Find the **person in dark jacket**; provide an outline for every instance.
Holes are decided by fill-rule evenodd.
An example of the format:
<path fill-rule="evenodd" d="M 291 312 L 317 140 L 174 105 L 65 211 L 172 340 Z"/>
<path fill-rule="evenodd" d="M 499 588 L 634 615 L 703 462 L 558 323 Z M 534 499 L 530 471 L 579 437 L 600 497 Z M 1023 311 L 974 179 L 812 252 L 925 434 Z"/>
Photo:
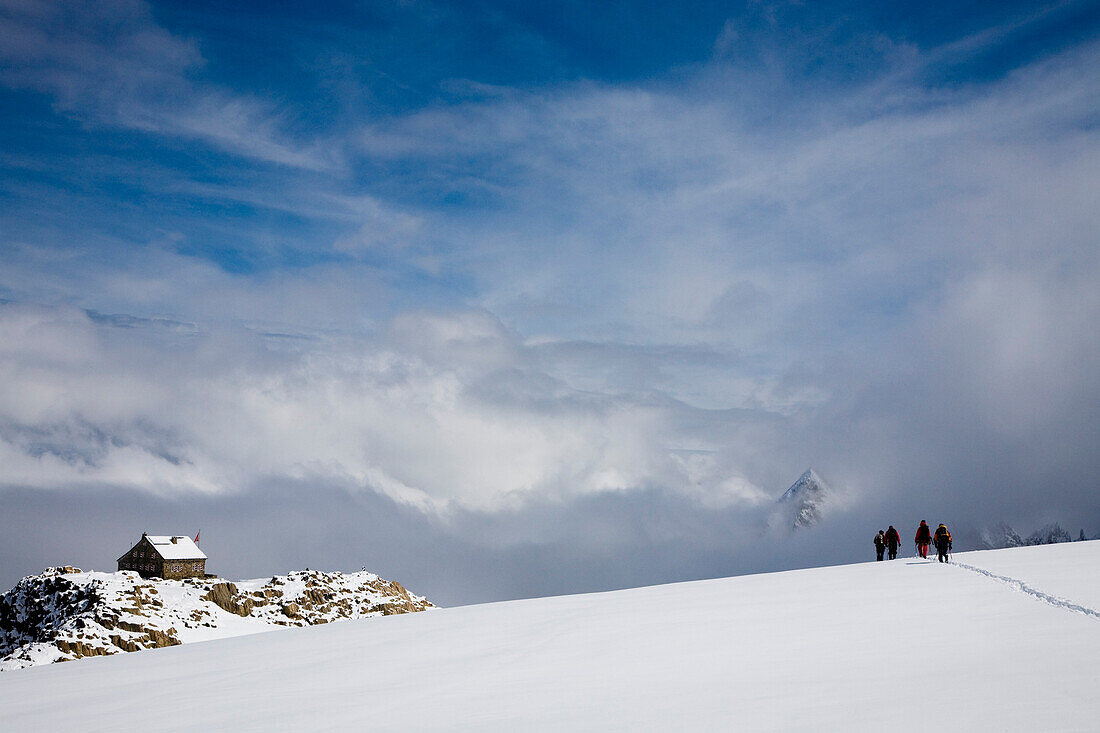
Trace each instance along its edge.
<path fill-rule="evenodd" d="M 888 552 L 888 558 L 891 560 L 896 559 L 898 548 L 900 544 L 900 536 L 895 528 L 891 524 L 884 534 L 884 538 Z"/>
<path fill-rule="evenodd" d="M 948 562 L 948 554 L 951 550 L 952 545 L 951 536 L 945 525 L 941 523 L 935 532 L 933 539 L 933 544 L 937 547 L 938 558 L 939 562 Z"/>
<path fill-rule="evenodd" d="M 915 536 L 915 542 L 917 547 L 917 551 L 920 557 L 927 558 L 929 544 L 931 543 L 931 532 L 925 520 L 921 521 Z"/>
<path fill-rule="evenodd" d="M 884 531 L 880 530 L 874 537 L 874 544 L 876 551 L 876 561 L 882 561 L 886 545 Z"/>

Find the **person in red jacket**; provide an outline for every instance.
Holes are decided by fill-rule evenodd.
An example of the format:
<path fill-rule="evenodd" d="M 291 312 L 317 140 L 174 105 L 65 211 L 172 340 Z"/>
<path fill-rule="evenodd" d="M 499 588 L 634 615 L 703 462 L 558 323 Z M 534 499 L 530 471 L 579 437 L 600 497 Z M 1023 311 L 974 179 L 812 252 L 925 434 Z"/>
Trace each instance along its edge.
<path fill-rule="evenodd" d="M 884 537 L 888 552 L 888 558 L 891 560 L 896 559 L 898 548 L 900 544 L 900 536 L 895 528 L 891 524 L 886 531 Z"/>
<path fill-rule="evenodd" d="M 930 529 L 925 520 L 921 521 L 915 536 L 915 541 L 919 556 L 926 559 L 928 554 L 928 549 L 932 539 Z"/>

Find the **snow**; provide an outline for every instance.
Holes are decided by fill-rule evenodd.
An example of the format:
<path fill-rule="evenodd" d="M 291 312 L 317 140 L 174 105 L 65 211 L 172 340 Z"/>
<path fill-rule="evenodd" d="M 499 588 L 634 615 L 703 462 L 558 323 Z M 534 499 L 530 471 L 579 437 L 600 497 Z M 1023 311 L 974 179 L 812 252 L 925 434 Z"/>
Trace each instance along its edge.
<path fill-rule="evenodd" d="M 192 539 L 186 536 L 145 536 L 152 543 L 159 554 L 166 560 L 180 560 L 207 559 L 207 557 Z"/>
<path fill-rule="evenodd" d="M 266 633 L 15 671 L 0 675 L 0 708 L 4 731 L 117 730 L 129 720 L 168 731 L 371 730 L 375 731 L 864 730 L 946 725 L 957 731 L 1094 731 L 1100 718 L 1100 590 L 1100 541 L 955 554 L 955 565 L 908 559 L 659 586 L 614 592 L 488 604 Z"/>
<path fill-rule="evenodd" d="M 956 555 L 957 561 L 1006 578 L 1010 578 L 1046 594 L 1073 601 L 1082 606 L 1100 611 L 1100 585 L 1097 573 L 1083 578 L 1075 569 L 1084 548 L 1100 548 L 1100 541 L 1088 541 L 1014 548 Z"/>

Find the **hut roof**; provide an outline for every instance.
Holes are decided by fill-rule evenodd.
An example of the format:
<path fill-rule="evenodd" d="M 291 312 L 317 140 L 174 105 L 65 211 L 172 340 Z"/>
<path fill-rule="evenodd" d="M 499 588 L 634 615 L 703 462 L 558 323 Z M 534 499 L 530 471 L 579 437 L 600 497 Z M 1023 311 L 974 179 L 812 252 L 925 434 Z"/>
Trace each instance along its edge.
<path fill-rule="evenodd" d="M 207 557 L 191 538 L 186 536 L 158 536 L 146 535 L 146 539 L 153 545 L 155 550 L 166 560 L 184 560 L 207 559 Z"/>

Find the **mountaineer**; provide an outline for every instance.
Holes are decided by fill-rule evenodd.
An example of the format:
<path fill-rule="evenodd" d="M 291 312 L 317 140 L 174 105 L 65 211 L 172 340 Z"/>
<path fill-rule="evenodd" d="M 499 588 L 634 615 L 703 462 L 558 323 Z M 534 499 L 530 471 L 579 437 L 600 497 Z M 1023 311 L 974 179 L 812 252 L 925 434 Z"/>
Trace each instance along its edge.
<path fill-rule="evenodd" d="M 874 544 L 876 552 L 876 561 L 882 561 L 886 545 L 884 531 L 880 530 L 874 537 Z"/>
<path fill-rule="evenodd" d="M 891 524 L 886 531 L 884 537 L 888 552 L 888 558 L 891 560 L 896 559 L 898 548 L 900 544 L 900 536 L 895 528 Z"/>
<path fill-rule="evenodd" d="M 945 525 L 942 522 L 937 528 L 934 535 L 933 542 L 937 548 L 938 558 L 939 562 L 948 562 L 948 554 L 951 550 L 952 546 L 951 536 Z"/>
<path fill-rule="evenodd" d="M 918 555 L 923 558 L 927 558 L 928 551 L 928 547 L 931 542 L 931 532 L 925 520 L 921 521 L 915 536 L 915 541 L 917 548 Z"/>

